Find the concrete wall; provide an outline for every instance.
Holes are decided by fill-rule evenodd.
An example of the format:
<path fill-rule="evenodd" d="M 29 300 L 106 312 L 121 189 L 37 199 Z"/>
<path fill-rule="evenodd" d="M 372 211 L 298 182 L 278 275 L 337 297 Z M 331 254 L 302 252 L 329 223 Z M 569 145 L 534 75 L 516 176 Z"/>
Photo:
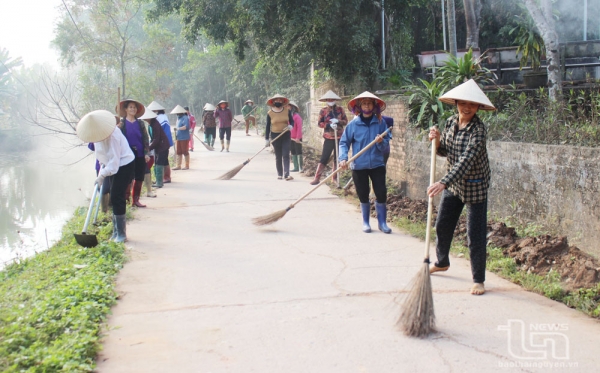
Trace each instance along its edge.
<path fill-rule="evenodd" d="M 518 222 L 544 225 L 557 234 L 567 235 L 570 243 L 595 256 L 600 256 L 600 200 L 598 193 L 600 186 L 600 156 L 597 149 L 582 147 L 543 145 L 523 143 L 489 142 L 488 147 L 492 177 L 489 200 L 489 217 L 512 217 Z M 406 100 L 386 98 L 387 107 L 385 114 L 395 119 L 391 155 L 388 165 L 388 176 L 401 185 L 402 192 L 410 198 L 426 199 L 426 189 L 429 182 L 429 145 L 426 140 L 417 141 L 415 132 L 408 128 L 407 107 Z M 318 110 L 313 110 L 310 123 L 306 123 L 306 139 L 311 145 L 320 147 L 322 143 L 322 131 L 316 126 Z M 443 176 L 445 158 L 437 157 L 437 180 Z M 311 107 L 322 108 L 321 104 L 313 102 Z"/>

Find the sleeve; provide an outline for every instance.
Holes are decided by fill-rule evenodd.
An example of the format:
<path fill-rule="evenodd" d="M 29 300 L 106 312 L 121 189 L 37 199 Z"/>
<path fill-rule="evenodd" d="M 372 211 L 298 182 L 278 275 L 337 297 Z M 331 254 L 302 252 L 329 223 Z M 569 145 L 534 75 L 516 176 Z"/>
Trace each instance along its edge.
<path fill-rule="evenodd" d="M 376 143 L 376 146 L 380 151 L 385 152 L 389 147 L 390 136 L 390 132 L 388 131 L 383 137 L 383 141 L 379 143 Z M 380 126 L 380 130 L 379 134 L 383 134 L 388 128 L 385 121 L 381 119 Z"/>
<path fill-rule="evenodd" d="M 182 121 L 182 127 L 185 127 L 184 131 L 189 131 L 190 127 L 190 125 L 189 116 L 184 115 L 183 117 L 182 115 L 183 120 Z"/>
<path fill-rule="evenodd" d="M 149 143 L 150 143 L 149 139 L 149 135 L 147 130 L 146 127 L 142 121 L 143 120 L 138 119 L 138 123 L 140 127 L 140 130 L 142 134 L 143 143 L 144 147 L 144 154 L 145 156 L 149 154 Z"/>
<path fill-rule="evenodd" d="M 269 139 L 271 123 L 271 119 L 269 114 L 267 112 L 266 119 L 266 124 L 265 135 L 265 139 L 267 140 Z"/>
<path fill-rule="evenodd" d="M 103 176 L 105 177 L 113 175 L 117 173 L 119 169 L 122 151 L 121 147 L 122 145 L 119 140 L 119 137 L 112 134 L 105 145 L 108 161 L 99 171 L 99 176 Z M 125 143 L 129 146 L 126 140 Z"/>
<path fill-rule="evenodd" d="M 293 128 L 295 124 L 292 112 L 289 109 L 288 112 L 288 123 L 290 126 L 291 124 Z"/>
<path fill-rule="evenodd" d="M 327 130 L 330 129 L 328 122 L 329 120 L 326 114 L 326 109 L 322 109 L 319 114 L 319 117 L 318 126 Z"/>
<path fill-rule="evenodd" d="M 446 157 L 448 153 L 447 144 L 446 138 L 450 130 L 453 126 L 453 121 L 452 117 L 446 121 L 444 129 L 440 137 L 440 145 L 436 151 L 437 155 L 441 156 L 442 157 Z"/>
<path fill-rule="evenodd" d="M 348 124 L 348 120 L 344 110 L 341 106 L 340 108 L 342 113 L 338 113 L 337 118 L 339 122 L 337 123 L 340 125 L 345 126 Z"/>
<path fill-rule="evenodd" d="M 463 178 L 466 173 L 470 168 L 475 157 L 485 146 L 485 130 L 479 130 L 470 136 L 468 144 L 456 163 L 452 167 L 450 171 L 439 181 L 445 185 L 450 185 Z"/>
<path fill-rule="evenodd" d="M 348 161 L 348 155 L 349 149 L 351 145 L 353 137 L 353 131 L 354 129 L 352 125 L 348 125 L 342 135 L 339 141 L 339 161 Z"/>
<path fill-rule="evenodd" d="M 160 137 L 161 139 L 160 133 L 162 132 L 162 128 L 161 127 L 157 122 L 153 122 L 153 124 L 151 124 L 151 128 L 154 135 L 152 140 L 149 145 L 149 150 L 155 150 L 158 146 L 160 142 Z"/>
<path fill-rule="evenodd" d="M 295 136 L 294 138 L 298 139 L 302 139 L 302 127 L 303 123 L 302 119 L 300 115 L 295 115 L 294 118 L 294 126 L 293 133 Z"/>
<path fill-rule="evenodd" d="M 215 110 L 213 116 L 215 117 L 213 118 L 218 118 L 219 116 L 219 109 Z"/>

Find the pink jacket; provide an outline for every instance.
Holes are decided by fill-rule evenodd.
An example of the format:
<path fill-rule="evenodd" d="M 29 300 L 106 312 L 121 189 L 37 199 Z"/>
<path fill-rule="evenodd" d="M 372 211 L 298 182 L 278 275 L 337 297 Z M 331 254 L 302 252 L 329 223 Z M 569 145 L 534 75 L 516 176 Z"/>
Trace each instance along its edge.
<path fill-rule="evenodd" d="M 302 126 L 303 122 L 301 117 L 298 113 L 294 113 L 293 116 L 294 121 L 294 125 L 291 131 L 291 137 L 292 139 L 301 140 L 302 138 Z"/>

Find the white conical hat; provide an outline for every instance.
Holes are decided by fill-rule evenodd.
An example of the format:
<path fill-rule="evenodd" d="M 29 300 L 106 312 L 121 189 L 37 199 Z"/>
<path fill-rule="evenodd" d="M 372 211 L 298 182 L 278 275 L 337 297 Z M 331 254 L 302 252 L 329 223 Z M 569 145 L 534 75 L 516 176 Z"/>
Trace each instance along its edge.
<path fill-rule="evenodd" d="M 381 99 L 375 95 L 370 92 L 366 91 L 365 91 L 351 100 L 348 104 L 347 106 L 348 108 L 352 113 L 356 114 L 359 112 L 355 111 L 355 106 L 357 106 L 360 99 L 369 98 L 375 100 L 377 105 L 379 108 L 379 114 L 385 110 L 386 108 L 386 103 Z"/>
<path fill-rule="evenodd" d="M 151 110 L 147 110 L 139 119 L 145 120 L 149 120 L 155 118 L 157 118 L 157 114 L 152 111 Z M 163 110 L 161 109 L 156 109 L 159 110 Z"/>
<path fill-rule="evenodd" d="M 184 107 L 178 105 L 169 113 L 172 114 L 183 114 L 187 113 L 187 112 Z"/>
<path fill-rule="evenodd" d="M 294 106 L 296 109 L 297 110 L 299 111 L 300 110 L 299 107 L 295 102 L 290 100 L 289 103 L 289 105 Z"/>
<path fill-rule="evenodd" d="M 76 129 L 77 136 L 84 142 L 99 142 L 104 140 L 110 136 L 116 127 L 116 120 L 115 115 L 106 110 L 96 110 L 85 115 L 77 124 Z"/>
<path fill-rule="evenodd" d="M 441 96 L 438 100 L 447 104 L 456 105 L 456 101 L 469 101 L 481 105 L 480 109 L 490 111 L 496 110 L 488 98 L 473 79 L 471 79 L 466 82 L 452 89 Z"/>
<path fill-rule="evenodd" d="M 155 111 L 166 110 L 162 105 L 155 101 L 153 101 L 146 107 L 148 110 Z"/>
<path fill-rule="evenodd" d="M 209 103 L 206 103 L 203 108 L 203 110 L 208 111 L 215 111 L 216 109 L 217 108 L 213 105 Z"/>
<path fill-rule="evenodd" d="M 329 99 L 337 100 L 341 100 L 341 98 L 331 90 L 329 90 L 320 98 L 319 99 L 320 102 L 324 102 Z"/>

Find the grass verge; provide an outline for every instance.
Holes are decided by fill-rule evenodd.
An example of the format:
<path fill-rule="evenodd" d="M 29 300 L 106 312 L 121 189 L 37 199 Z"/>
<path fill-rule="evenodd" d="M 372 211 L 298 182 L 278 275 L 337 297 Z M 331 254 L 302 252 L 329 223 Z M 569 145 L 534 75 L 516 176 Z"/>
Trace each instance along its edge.
<path fill-rule="evenodd" d="M 117 298 L 114 286 L 115 277 L 126 260 L 124 245 L 107 241 L 113 229 L 109 217 L 101 216 L 101 226 L 90 228 L 89 233 L 96 234 L 100 243 L 97 247 L 86 249 L 76 244 L 73 232 L 80 232 L 84 222 L 86 209 L 80 207 L 65 225 L 61 239 L 47 251 L 9 265 L 0 272 L 0 372 L 88 372 L 94 370 L 96 354 L 100 348 L 99 337 L 102 323 Z"/>

